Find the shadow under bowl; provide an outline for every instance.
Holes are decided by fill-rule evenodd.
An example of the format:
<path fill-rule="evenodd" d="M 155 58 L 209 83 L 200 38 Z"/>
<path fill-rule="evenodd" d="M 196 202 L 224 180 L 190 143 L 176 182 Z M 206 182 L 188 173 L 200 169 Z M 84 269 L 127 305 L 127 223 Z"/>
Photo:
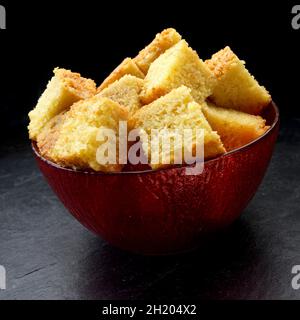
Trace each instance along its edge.
<path fill-rule="evenodd" d="M 114 173 L 86 172 L 61 167 L 47 160 L 40 155 L 34 142 L 32 146 L 39 168 L 56 194 L 73 216 L 86 227 L 112 244 L 120 248 L 138 253 L 155 255 L 162 254 L 170 254 L 189 250 L 195 247 L 200 243 L 203 236 L 229 225 L 238 218 L 257 190 L 262 180 L 270 161 L 278 133 L 279 125 L 279 110 L 273 101 L 265 110 L 263 116 L 270 128 L 266 133 L 254 141 L 240 148 L 227 153 L 219 157 L 204 162 L 204 171 L 198 175 L 185 175 L 186 166 L 163 169 L 156 171 L 149 170 Z"/>

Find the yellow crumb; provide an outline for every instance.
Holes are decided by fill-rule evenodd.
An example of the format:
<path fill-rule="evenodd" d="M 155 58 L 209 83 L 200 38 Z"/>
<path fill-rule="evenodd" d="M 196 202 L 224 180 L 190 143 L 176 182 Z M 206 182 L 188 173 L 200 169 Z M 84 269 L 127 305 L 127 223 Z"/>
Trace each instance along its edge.
<path fill-rule="evenodd" d="M 141 106 L 139 95 L 142 89 L 143 84 L 143 80 L 134 76 L 130 75 L 125 75 L 120 79 L 116 81 L 100 92 L 98 96 L 110 98 L 112 100 L 127 108 L 130 115 L 134 114 Z"/>
<path fill-rule="evenodd" d="M 104 89 L 127 74 L 135 76 L 142 79 L 146 76 L 143 73 L 136 64 L 131 58 L 125 58 L 120 65 L 116 67 L 113 71 L 102 83 L 97 89 L 97 93 L 101 92 Z"/>
<path fill-rule="evenodd" d="M 175 130 L 173 129 L 178 129 L 180 134 L 183 135 L 183 129 L 192 129 L 193 135 L 193 142 L 192 149 L 196 149 L 196 143 L 195 139 L 196 129 L 204 129 L 204 155 L 206 159 L 219 155 L 225 152 L 225 150 L 218 134 L 212 130 L 209 124 L 205 118 L 201 110 L 201 106 L 193 100 L 190 89 L 184 86 L 181 86 L 150 104 L 145 106 L 138 110 L 130 121 L 130 128 L 134 128 L 144 130 L 149 136 L 152 129 L 156 129 L 161 130 L 165 128 Z M 162 158 L 165 156 L 162 152 L 161 145 L 159 149 L 159 154 L 152 154 L 148 144 L 148 151 L 143 140 L 143 136 L 141 136 L 143 147 L 145 153 L 149 152 L 149 160 L 155 158 L 160 160 L 159 164 L 151 164 L 152 169 L 156 169 L 165 166 L 162 162 Z M 170 155 L 171 159 L 171 163 L 174 162 L 174 154 L 184 149 L 177 150 L 177 148 L 183 148 L 175 145 L 171 145 Z"/>
<path fill-rule="evenodd" d="M 185 40 L 182 40 L 169 49 L 152 63 L 144 80 L 144 89 L 141 94 L 141 100 L 146 104 L 150 103 L 161 96 L 165 95 L 173 89 L 183 85 L 191 88 L 192 95 L 197 102 L 201 102 L 211 95 L 216 81 L 215 77 L 204 62 L 200 59 L 195 51 L 190 48 Z"/>
<path fill-rule="evenodd" d="M 96 93 L 96 86 L 93 80 L 81 77 L 79 73 L 74 73 L 68 70 L 56 68 L 54 71 L 54 75 L 48 84 L 46 89 L 41 96 L 35 108 L 31 111 L 29 113 L 30 122 L 28 127 L 30 140 L 36 140 L 38 135 L 47 122 L 56 115 L 69 108 L 74 102 L 91 97 Z"/>
<path fill-rule="evenodd" d="M 76 102 L 66 114 L 57 139 L 51 152 L 52 159 L 58 164 L 69 167 L 83 169 L 92 169 L 96 171 L 121 171 L 122 165 L 118 162 L 115 164 L 100 164 L 97 160 L 97 151 L 103 142 L 97 140 L 97 136 L 99 132 L 99 128 L 102 127 L 113 130 L 118 138 L 119 122 L 128 120 L 128 110 L 110 99 L 95 96 L 87 100 Z M 118 160 L 118 149 L 117 156 L 116 160 Z M 118 148 L 118 140 L 117 141 Z"/>
<path fill-rule="evenodd" d="M 262 86 L 260 86 L 253 76 L 249 72 L 245 67 L 245 62 L 241 60 L 233 53 L 231 49 L 228 46 L 213 55 L 211 59 L 206 61 L 207 65 L 217 78 L 218 80 L 213 92 L 211 99 L 217 106 L 221 107 L 230 108 L 243 111 L 250 114 L 260 114 L 263 108 L 271 102 L 271 97 L 267 90 Z"/>

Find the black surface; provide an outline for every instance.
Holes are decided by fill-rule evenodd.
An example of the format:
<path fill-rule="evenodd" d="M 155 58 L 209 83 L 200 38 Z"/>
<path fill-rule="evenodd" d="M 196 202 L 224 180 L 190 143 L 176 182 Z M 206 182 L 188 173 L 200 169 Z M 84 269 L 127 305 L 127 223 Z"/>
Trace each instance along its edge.
<path fill-rule="evenodd" d="M 0 299 L 138 299 L 149 298 L 162 299 L 166 298 L 227 299 L 300 299 L 300 291 L 293 290 L 291 286 L 291 270 L 293 265 L 300 264 L 300 222 L 299 218 L 300 198 L 300 119 L 288 120 L 282 129 L 275 153 L 266 176 L 257 194 L 240 219 L 231 227 L 194 252 L 185 255 L 165 257 L 148 257 L 133 255 L 114 248 L 88 231 L 70 216 L 48 186 L 36 167 L 29 144 L 8 141 L 1 149 L 0 160 L 0 262 L 7 269 L 7 290 L 0 292 Z"/>

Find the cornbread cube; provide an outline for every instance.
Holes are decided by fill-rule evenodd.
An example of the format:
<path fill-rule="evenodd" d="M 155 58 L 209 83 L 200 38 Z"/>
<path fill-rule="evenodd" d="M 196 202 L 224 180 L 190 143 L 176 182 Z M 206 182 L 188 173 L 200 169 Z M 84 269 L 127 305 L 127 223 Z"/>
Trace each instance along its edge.
<path fill-rule="evenodd" d="M 192 89 L 191 94 L 197 102 L 202 102 L 209 96 L 212 94 L 216 79 L 205 63 L 200 59 L 195 51 L 190 48 L 185 40 L 182 40 L 169 49 L 152 63 L 144 80 L 144 88 L 141 94 L 141 99 L 144 104 L 150 103 L 161 96 L 182 85 L 184 85 Z"/>
<path fill-rule="evenodd" d="M 55 144 L 59 136 L 61 127 L 62 127 L 64 121 L 66 116 L 66 112 L 62 112 L 54 117 L 48 121 L 46 125 L 42 128 L 41 132 L 38 134 L 37 139 L 37 145 L 41 154 L 41 155 L 50 160 L 53 160 L 52 155 L 52 151 Z"/>
<path fill-rule="evenodd" d="M 261 113 L 262 109 L 271 102 L 271 97 L 267 90 L 262 86 L 260 86 L 253 76 L 248 71 L 245 66 L 245 62 L 241 60 L 233 53 L 231 49 L 228 46 L 214 54 L 210 60 L 205 61 L 210 70 L 214 73 L 218 80 L 213 92 L 211 99 L 218 107 L 230 108 L 246 112 L 247 113 L 256 115 Z"/>
<path fill-rule="evenodd" d="M 156 129 L 161 130 L 165 128 L 172 129 L 178 129 L 180 134 L 183 135 L 183 129 L 192 129 L 193 135 L 192 146 L 192 150 L 195 150 L 197 142 L 196 141 L 196 129 L 204 129 L 204 157 L 207 159 L 221 154 L 225 152 L 223 145 L 217 132 L 213 131 L 204 116 L 201 110 L 201 106 L 193 100 L 190 89 L 182 85 L 181 87 L 174 89 L 169 93 L 150 104 L 145 106 L 138 110 L 130 121 L 130 128 L 134 128 L 146 132 L 150 136 L 152 129 Z M 165 166 L 162 160 L 165 155 L 163 154 L 161 144 L 158 149 L 159 154 L 152 154 L 150 148 L 150 144 L 146 145 L 142 133 L 141 135 L 142 146 L 144 151 L 148 155 L 150 159 L 159 159 L 159 164 L 151 163 L 151 168 L 156 169 Z M 184 151 L 184 146 L 174 144 L 171 145 L 169 157 L 170 155 L 171 164 L 174 163 L 174 155 L 181 151 L 182 155 Z"/>
<path fill-rule="evenodd" d="M 123 165 L 119 164 L 118 149 L 118 139 L 119 121 L 127 121 L 128 113 L 126 109 L 110 99 L 96 96 L 89 99 L 80 101 L 74 104 L 66 114 L 57 139 L 51 152 L 52 159 L 57 163 L 64 166 L 83 169 L 92 169 L 98 171 L 120 171 Z M 116 133 L 117 141 L 117 151 L 116 164 L 100 164 L 97 160 L 97 149 L 105 142 L 96 140 L 99 132 L 99 127 L 104 128 L 111 129 Z"/>
<path fill-rule="evenodd" d="M 220 136 L 223 143 L 227 151 L 235 149 L 247 144 L 262 135 L 268 130 L 269 126 L 266 126 L 266 121 L 262 117 L 248 114 L 243 112 L 232 109 L 221 108 L 214 105 L 210 103 L 203 103 L 202 108 L 203 113 L 206 118 L 211 126 L 213 130 L 217 131 Z"/>
<path fill-rule="evenodd" d="M 151 64 L 157 58 L 168 49 L 177 43 L 181 40 L 181 36 L 176 30 L 172 28 L 168 28 L 157 34 L 154 40 L 147 46 L 142 50 L 139 53 L 134 59 L 135 62 L 142 71 L 146 75 Z"/>
<path fill-rule="evenodd" d="M 57 68 L 54 71 L 54 75 L 48 84 L 46 89 L 41 96 L 35 108 L 31 111 L 29 113 L 30 122 L 28 127 L 30 140 L 36 140 L 38 135 L 46 123 L 52 118 L 63 111 L 69 108 L 74 102 L 91 97 L 96 93 L 96 86 L 93 80 L 84 78 L 78 73 L 74 73 L 68 70 Z"/>
<path fill-rule="evenodd" d="M 116 81 L 100 92 L 98 95 L 102 97 L 107 97 L 125 107 L 127 107 L 130 115 L 136 112 L 141 106 L 139 95 L 142 89 L 143 85 L 143 80 L 134 76 L 130 75 L 124 75 L 121 79 Z"/>
<path fill-rule="evenodd" d="M 97 89 L 97 93 L 101 92 L 104 89 L 127 74 L 135 76 L 142 79 L 146 76 L 143 73 L 131 58 L 125 58 L 120 65 L 115 68 L 112 72 L 102 83 Z"/>

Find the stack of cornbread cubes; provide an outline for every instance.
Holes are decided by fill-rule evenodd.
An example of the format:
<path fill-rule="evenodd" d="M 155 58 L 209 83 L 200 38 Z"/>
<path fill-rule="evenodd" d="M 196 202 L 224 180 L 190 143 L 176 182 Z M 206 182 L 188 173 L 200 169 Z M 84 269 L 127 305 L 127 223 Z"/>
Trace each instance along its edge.
<path fill-rule="evenodd" d="M 122 171 L 123 165 L 119 163 L 113 164 L 99 164 L 96 159 L 97 149 L 101 143 L 97 138 L 98 128 L 104 127 L 114 130 L 118 136 L 119 121 L 128 121 L 128 129 L 137 129 L 149 133 L 153 129 L 169 128 L 182 130 L 187 128 L 195 130 L 199 128 L 204 130 L 204 158 L 209 159 L 247 144 L 265 133 L 269 129 L 260 115 L 265 107 L 271 102 L 271 97 L 267 90 L 257 82 L 245 67 L 245 63 L 236 56 L 229 47 L 224 48 L 205 61 L 201 60 L 198 55 L 174 29 L 169 28 L 156 35 L 155 39 L 134 58 L 126 58 L 102 83 L 98 88 L 93 80 L 84 78 L 79 74 L 63 69 L 55 68 L 53 77 L 35 107 L 30 113 L 29 137 L 36 142 L 42 156 L 62 166 L 78 169 L 111 172 Z M 151 164 L 151 151 L 144 150 L 153 169 L 157 169 L 166 165 L 161 162 Z M 160 160 L 164 155 L 158 154 Z M 177 149 L 175 144 L 172 148 Z"/>

